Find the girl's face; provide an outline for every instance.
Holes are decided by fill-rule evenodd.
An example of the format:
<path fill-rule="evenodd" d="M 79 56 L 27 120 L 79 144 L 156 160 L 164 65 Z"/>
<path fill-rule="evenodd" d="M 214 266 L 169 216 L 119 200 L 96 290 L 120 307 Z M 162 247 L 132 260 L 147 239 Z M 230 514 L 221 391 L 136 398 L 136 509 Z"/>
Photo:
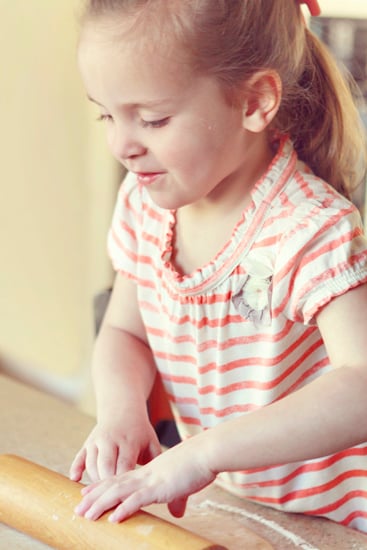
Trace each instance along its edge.
<path fill-rule="evenodd" d="M 192 74 L 186 65 L 179 64 L 157 46 L 143 46 L 136 40 L 111 38 L 109 34 L 110 27 L 87 24 L 82 34 L 79 50 L 79 65 L 88 96 L 100 108 L 100 118 L 105 121 L 109 146 L 114 156 L 126 169 L 135 173 L 140 181 L 147 189 L 155 203 L 163 208 L 174 209 L 189 204 L 220 200 L 235 187 L 246 185 L 249 175 L 247 161 L 254 153 L 252 146 L 253 138 L 242 126 L 242 109 L 229 106 L 216 80 L 210 77 L 201 77 Z"/>

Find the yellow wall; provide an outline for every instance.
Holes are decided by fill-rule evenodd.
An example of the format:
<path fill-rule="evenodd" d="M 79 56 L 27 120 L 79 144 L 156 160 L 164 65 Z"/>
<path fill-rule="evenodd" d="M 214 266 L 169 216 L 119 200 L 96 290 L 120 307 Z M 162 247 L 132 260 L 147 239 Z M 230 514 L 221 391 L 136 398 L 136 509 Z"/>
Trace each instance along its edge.
<path fill-rule="evenodd" d="M 0 0 L 0 65 L 1 69 L 0 104 L 1 197 L 0 202 L 0 354 L 14 361 L 15 368 L 33 369 L 68 376 L 78 375 L 88 360 L 93 332 L 92 300 L 95 293 L 111 283 L 111 269 L 105 253 L 105 238 L 116 188 L 117 169 L 105 147 L 103 132 L 92 119 L 76 68 L 77 12 L 80 3 L 75 0 L 60 1 L 48 0 Z"/>

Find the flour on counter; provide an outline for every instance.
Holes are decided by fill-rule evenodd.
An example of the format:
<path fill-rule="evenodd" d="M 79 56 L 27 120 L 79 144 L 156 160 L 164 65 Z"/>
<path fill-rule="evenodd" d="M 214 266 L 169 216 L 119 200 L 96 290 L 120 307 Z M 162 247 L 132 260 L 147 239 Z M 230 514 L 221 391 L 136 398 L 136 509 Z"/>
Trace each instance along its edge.
<path fill-rule="evenodd" d="M 199 504 L 197 508 L 208 508 L 227 512 L 238 515 L 257 522 L 275 531 L 299 548 L 303 550 L 320 550 L 320 549 L 310 544 L 301 537 L 283 527 L 274 521 L 266 519 L 260 515 L 246 511 L 240 508 L 228 505 L 218 503 L 208 500 L 206 500 Z"/>

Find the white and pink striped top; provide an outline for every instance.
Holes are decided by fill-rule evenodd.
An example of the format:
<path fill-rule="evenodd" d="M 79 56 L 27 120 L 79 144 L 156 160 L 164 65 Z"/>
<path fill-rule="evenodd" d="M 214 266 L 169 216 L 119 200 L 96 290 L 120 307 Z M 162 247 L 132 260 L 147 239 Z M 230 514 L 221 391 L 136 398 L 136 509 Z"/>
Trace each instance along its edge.
<path fill-rule="evenodd" d="M 265 406 L 310 382 L 331 368 L 327 354 L 315 322 L 316 313 L 334 297 L 367 280 L 367 245 L 358 211 L 332 188 L 316 177 L 299 161 L 290 143 L 286 141 L 281 146 L 267 173 L 253 189 L 252 200 L 234 229 L 231 239 L 211 262 L 187 276 L 177 274 L 171 258 L 175 212 L 161 209 L 155 205 L 144 188 L 138 185 L 133 174 L 128 174 L 120 190 L 108 242 L 109 250 L 115 269 L 136 281 L 140 306 L 150 344 L 169 397 L 181 437 L 185 438 L 221 422 Z M 367 443 L 329 457 L 250 471 L 220 474 L 217 481 L 231 492 L 264 504 L 290 511 L 324 516 L 367 532 Z"/>

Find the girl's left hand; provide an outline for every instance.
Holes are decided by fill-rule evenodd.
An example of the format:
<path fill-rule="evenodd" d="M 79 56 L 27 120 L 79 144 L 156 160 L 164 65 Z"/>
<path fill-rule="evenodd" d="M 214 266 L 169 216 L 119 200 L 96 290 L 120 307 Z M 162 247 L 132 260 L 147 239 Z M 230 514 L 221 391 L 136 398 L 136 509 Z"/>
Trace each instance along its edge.
<path fill-rule="evenodd" d="M 105 511 L 116 508 L 108 519 L 113 522 L 120 522 L 133 514 L 143 507 L 155 503 L 167 503 L 171 514 L 176 517 L 180 517 L 184 514 L 188 497 L 211 483 L 217 475 L 210 470 L 205 452 L 201 452 L 200 444 L 197 449 L 194 442 L 194 437 L 166 451 L 147 464 L 135 470 L 120 474 L 82 488 L 82 500 L 75 510 L 75 513 L 92 520 L 97 520 Z"/>

